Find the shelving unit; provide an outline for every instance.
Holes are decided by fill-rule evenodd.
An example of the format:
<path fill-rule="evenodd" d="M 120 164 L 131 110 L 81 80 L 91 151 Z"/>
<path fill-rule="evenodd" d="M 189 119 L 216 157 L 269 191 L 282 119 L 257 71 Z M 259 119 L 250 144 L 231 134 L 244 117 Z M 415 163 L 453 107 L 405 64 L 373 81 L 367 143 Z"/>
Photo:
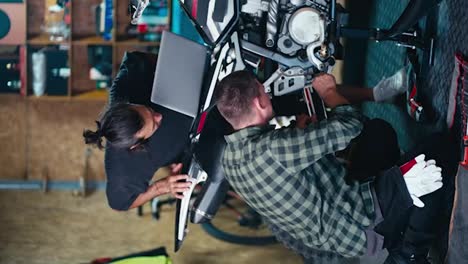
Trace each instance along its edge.
<path fill-rule="evenodd" d="M 57 4 L 57 0 L 26 0 L 22 2 L 25 6 L 26 34 L 25 43 L 17 43 L 18 50 L 14 55 L 20 57 L 20 52 L 24 53 L 21 59 L 21 90 L 19 94 L 33 100 L 87 100 L 92 99 L 107 100 L 107 89 L 101 88 L 103 81 L 90 80 L 90 70 L 92 66 L 92 59 L 91 52 L 102 51 L 106 55 L 110 52 L 111 56 L 101 56 L 109 59 L 112 80 L 119 68 L 123 54 L 127 51 L 137 50 L 157 53 L 159 42 L 155 41 L 142 41 L 134 34 L 129 34 L 128 29 L 131 19 L 128 13 L 128 0 L 71 0 L 67 8 L 71 19 L 66 20 L 70 31 L 68 38 L 58 41 L 51 40 L 43 29 L 48 17 L 46 14 L 49 7 Z M 45 50 L 60 61 L 62 56 L 66 56 L 65 66 L 58 66 L 54 71 L 56 75 L 54 80 L 49 82 L 43 95 L 38 96 L 38 89 L 34 90 L 33 80 L 38 74 L 33 73 L 34 64 L 38 62 L 37 57 L 33 59 L 33 53 Z M 97 7 L 104 1 L 110 1 L 112 5 L 112 15 L 113 27 L 108 40 L 97 34 L 96 20 L 100 18 L 96 16 Z M 167 30 L 169 27 L 172 1 L 168 0 L 168 21 Z M 3 46 L 0 42 L 0 53 Z M 65 81 L 65 87 L 62 87 L 63 81 Z"/>

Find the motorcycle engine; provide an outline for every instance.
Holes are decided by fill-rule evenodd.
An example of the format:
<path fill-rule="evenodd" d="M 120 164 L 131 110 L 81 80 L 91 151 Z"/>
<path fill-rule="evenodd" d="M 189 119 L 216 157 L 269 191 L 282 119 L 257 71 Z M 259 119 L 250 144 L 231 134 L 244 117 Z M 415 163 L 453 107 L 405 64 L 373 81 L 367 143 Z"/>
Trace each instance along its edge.
<path fill-rule="evenodd" d="M 324 0 L 272 0 L 268 1 L 254 0 L 247 0 L 241 9 L 243 17 L 248 17 L 244 23 L 244 28 L 252 31 L 263 32 L 264 37 L 256 38 L 265 40 L 262 45 L 280 54 L 290 57 L 298 57 L 303 60 L 308 60 L 320 71 L 327 71 L 333 64 L 335 60 L 329 60 L 333 54 L 334 50 L 333 44 L 326 42 L 328 18 L 328 2 Z M 251 31 L 243 36 L 253 36 L 254 35 Z"/>

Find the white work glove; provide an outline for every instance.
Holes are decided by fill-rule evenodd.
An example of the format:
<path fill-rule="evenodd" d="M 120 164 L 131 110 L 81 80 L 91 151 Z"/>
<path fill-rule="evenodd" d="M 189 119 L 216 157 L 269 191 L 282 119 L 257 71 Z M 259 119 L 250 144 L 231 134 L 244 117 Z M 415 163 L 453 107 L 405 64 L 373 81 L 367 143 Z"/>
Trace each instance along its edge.
<path fill-rule="evenodd" d="M 442 179 L 441 168 L 436 166 L 435 160 L 424 161 L 426 155 L 421 154 L 412 161 L 408 163 L 412 163 L 416 162 L 407 172 L 403 174 L 406 185 L 415 206 L 422 208 L 425 204 L 418 198 L 420 197 L 433 192 L 439 189 L 443 186 Z M 400 169 L 406 165 L 401 166 Z"/>
<path fill-rule="evenodd" d="M 380 102 L 390 100 L 396 96 L 405 92 L 408 90 L 408 72 L 411 66 L 409 65 L 402 68 L 390 77 L 382 79 L 381 81 L 374 86 L 373 91 L 374 99 L 376 102 Z"/>

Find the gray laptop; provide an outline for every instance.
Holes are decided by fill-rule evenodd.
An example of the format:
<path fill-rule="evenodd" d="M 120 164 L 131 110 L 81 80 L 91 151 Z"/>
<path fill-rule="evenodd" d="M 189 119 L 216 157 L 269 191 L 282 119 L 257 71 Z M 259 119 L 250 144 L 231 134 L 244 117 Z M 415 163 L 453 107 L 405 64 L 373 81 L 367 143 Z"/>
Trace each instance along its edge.
<path fill-rule="evenodd" d="M 162 35 L 153 85 L 151 100 L 154 103 L 189 116 L 195 118 L 198 112 L 199 105 L 199 101 L 208 53 L 206 47 L 202 45 L 170 32 L 164 31 Z"/>

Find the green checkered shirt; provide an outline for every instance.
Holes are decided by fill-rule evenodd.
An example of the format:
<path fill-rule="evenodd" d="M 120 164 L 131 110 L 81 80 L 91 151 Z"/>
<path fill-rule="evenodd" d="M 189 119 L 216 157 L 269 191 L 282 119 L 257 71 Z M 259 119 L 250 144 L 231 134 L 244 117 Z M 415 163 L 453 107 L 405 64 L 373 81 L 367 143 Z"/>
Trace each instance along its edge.
<path fill-rule="evenodd" d="M 334 153 L 347 147 L 351 140 L 359 134 L 362 128 L 362 115 L 351 106 L 339 106 L 333 110 L 329 119 L 310 125 L 304 129 L 290 127 L 274 130 L 272 126 L 248 127 L 225 137 L 228 144 L 224 153 L 223 162 L 226 177 L 235 190 L 243 197 L 248 204 L 264 217 L 268 224 L 285 232 L 305 245 L 314 249 L 334 252 L 347 257 L 362 255 L 366 253 L 366 242 L 365 227 L 372 223 L 374 216 L 374 206 L 369 184 L 346 185 L 344 179 L 346 169 L 336 158 Z"/>

